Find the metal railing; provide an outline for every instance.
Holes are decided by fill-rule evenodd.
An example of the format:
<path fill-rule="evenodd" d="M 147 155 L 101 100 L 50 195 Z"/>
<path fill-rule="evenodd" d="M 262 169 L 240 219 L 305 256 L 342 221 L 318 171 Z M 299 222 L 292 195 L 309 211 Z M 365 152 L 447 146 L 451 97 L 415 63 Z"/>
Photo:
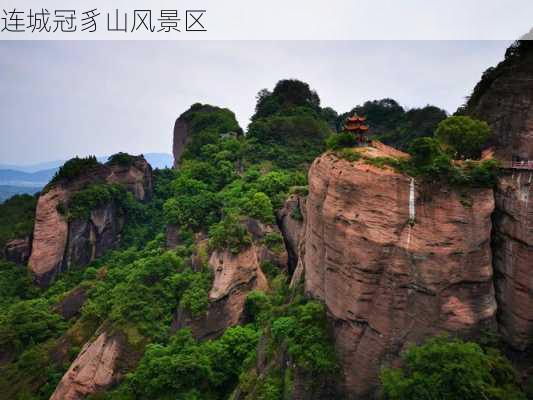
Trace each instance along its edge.
<path fill-rule="evenodd" d="M 533 170 L 533 161 L 503 161 L 502 163 L 501 161 L 502 168 L 507 169 L 518 169 L 529 170 Z"/>

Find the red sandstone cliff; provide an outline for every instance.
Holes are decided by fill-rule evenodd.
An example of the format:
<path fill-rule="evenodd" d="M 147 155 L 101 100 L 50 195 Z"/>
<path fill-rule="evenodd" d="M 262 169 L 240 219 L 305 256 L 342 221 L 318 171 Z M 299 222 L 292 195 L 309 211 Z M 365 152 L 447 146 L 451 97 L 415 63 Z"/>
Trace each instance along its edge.
<path fill-rule="evenodd" d="M 209 304 L 206 313 L 196 317 L 192 316 L 184 310 L 178 309 L 173 326 L 173 331 L 188 326 L 196 338 L 203 339 L 216 337 L 223 333 L 225 329 L 245 321 L 245 301 L 248 294 L 253 290 L 266 291 L 269 287 L 268 280 L 262 268 L 264 262 L 269 262 L 272 266 L 286 270 L 288 257 L 285 249 L 270 250 L 262 241 L 266 234 L 280 231 L 276 226 L 263 224 L 255 219 L 246 219 L 245 224 L 253 239 L 253 244 L 236 254 L 232 254 L 229 250 L 216 250 L 209 256 L 208 267 L 213 271 L 214 279 L 209 295 Z"/>
<path fill-rule="evenodd" d="M 85 344 L 80 353 L 62 378 L 51 397 L 50 400 L 79 400 L 84 398 L 91 394 L 97 393 L 103 391 L 112 385 L 117 379 L 118 370 L 117 363 L 121 353 L 124 339 L 118 335 L 110 335 L 104 331 L 98 335 L 95 339 Z"/>
<path fill-rule="evenodd" d="M 496 201 L 496 211 L 494 215 L 494 235 L 493 240 L 494 256 L 495 284 L 498 303 L 498 314 L 500 331 L 508 343 L 519 350 L 523 350 L 532 345 L 533 337 L 533 171 L 516 171 L 500 178 L 497 187 L 495 195 Z"/>
<path fill-rule="evenodd" d="M 411 189 L 411 179 L 388 168 L 382 169 L 367 164 L 363 161 L 349 162 L 327 152 L 312 164 L 309 174 L 309 193 L 306 206 L 306 226 L 303 258 L 306 294 L 325 302 L 333 327 L 336 346 L 343 372 L 343 386 L 349 398 L 371 395 L 377 386 L 381 366 L 395 362 L 399 354 L 409 343 L 418 342 L 429 336 L 447 332 L 469 335 L 488 325 L 493 325 L 496 310 L 490 242 L 492 213 L 495 206 L 492 189 L 468 189 L 457 191 L 443 187 L 429 187 L 415 183 Z M 386 150 L 372 149 L 372 155 L 377 156 Z"/>
<path fill-rule="evenodd" d="M 500 331 L 508 344 L 517 349 L 524 350 L 533 345 L 533 254 L 533 208 L 529 197 L 533 193 L 531 171 L 513 171 L 507 170 L 500 178 L 495 191 L 496 209 L 494 216 L 493 243 L 496 294 L 498 305 L 498 319 Z M 488 122 L 492 130 L 492 139 L 497 157 L 504 161 L 509 161 L 513 158 L 533 160 L 533 41 L 519 41 L 507 50 L 505 60 L 495 67 L 488 70 L 476 88 L 468 105 L 468 111 L 475 116 Z"/>
<path fill-rule="evenodd" d="M 54 184 L 39 197 L 37 205 L 31 253 L 28 264 L 36 282 L 41 285 L 48 285 L 62 270 L 74 265 L 82 266 L 92 261 L 117 244 L 119 239 L 119 234 L 123 226 L 123 220 L 113 202 L 92 210 L 88 219 L 79 219 L 69 222 L 60 211 L 61 207 L 68 207 L 69 200 L 74 193 L 94 183 L 115 183 L 122 184 L 125 188 L 133 193 L 138 200 L 145 200 L 151 196 L 152 188 L 152 171 L 150 166 L 142 156 L 135 158 L 131 165 L 125 166 L 116 164 L 110 165 L 102 165 L 86 173 L 72 182 L 59 182 Z"/>

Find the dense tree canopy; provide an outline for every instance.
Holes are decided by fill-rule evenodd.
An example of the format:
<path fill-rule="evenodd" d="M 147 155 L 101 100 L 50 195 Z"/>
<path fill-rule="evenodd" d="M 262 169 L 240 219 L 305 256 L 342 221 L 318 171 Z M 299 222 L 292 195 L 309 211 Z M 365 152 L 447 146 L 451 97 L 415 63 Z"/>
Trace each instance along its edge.
<path fill-rule="evenodd" d="M 440 142 L 445 145 L 453 157 L 463 159 L 468 158 L 475 159 L 480 157 L 482 148 L 486 142 L 490 135 L 490 128 L 486 122 L 474 119 L 464 116 L 452 116 L 443 121 L 439 124 L 435 133 Z"/>
<path fill-rule="evenodd" d="M 387 369 L 382 372 L 383 389 L 387 400 L 432 400 L 436 399 L 449 400 L 461 399 L 466 400 L 525 400 L 526 398 L 517 385 L 516 377 L 510 364 L 496 349 L 483 350 L 478 344 L 440 337 L 428 340 L 424 345 L 418 347 L 413 346 L 403 355 L 404 367 L 400 369 Z"/>
<path fill-rule="evenodd" d="M 50 288 L 38 289 L 25 269 L 0 260 L 0 398 L 47 400 L 61 377 L 80 351 L 82 346 L 104 328 L 122 337 L 125 356 L 118 361 L 122 379 L 106 393 L 95 394 L 90 400 L 179 399 L 227 400 L 238 385 L 243 398 L 269 400 L 287 397 L 297 370 L 319 381 L 323 376 L 338 376 L 337 362 L 324 304 L 305 297 L 301 287 L 290 287 L 288 272 L 267 261 L 260 266 L 269 280 L 269 291 L 248 293 L 242 325 L 225 330 L 217 339 L 197 341 L 186 328 L 173 332 L 170 327 L 179 311 L 200 319 L 208 310 L 213 274 L 207 266 L 211 250 L 226 250 L 236 254 L 255 240 L 277 253 L 286 246 L 281 235 L 274 231 L 257 240 L 246 228 L 251 218 L 271 225 L 289 193 L 307 193 L 307 165 L 328 146 L 336 152 L 353 145 L 353 137 L 332 132 L 341 119 L 332 108 L 321 108 L 319 96 L 304 82 L 284 79 L 271 91 L 260 91 L 255 114 L 245 135 L 230 110 L 196 103 L 181 116 L 190 130 L 190 137 L 178 170 L 154 170 L 154 196 L 142 204 L 122 188 L 106 184 L 90 185 L 77 191 L 63 211 L 68 218 L 86 218 L 92 209 L 113 200 L 118 205 L 125 220 L 120 246 L 82 269 L 76 267 L 64 272 Z M 500 355 L 485 350 L 474 344 L 440 339 L 406 353 L 404 370 L 387 370 L 382 377 L 386 394 L 391 399 L 469 398 L 474 391 L 485 394 L 489 400 L 503 399 L 502 392 L 514 395 L 508 399 L 521 399 L 508 364 Z M 366 102 L 355 111 L 366 115 L 380 136 L 411 151 L 412 160 L 372 160 L 377 165 L 390 164 L 414 176 L 472 185 L 490 182 L 494 177 L 494 163 L 457 163 L 445 149 L 472 149 L 451 133 L 455 124 L 445 123 L 441 135 L 433 136 L 436 125 L 446 116 L 442 110 L 431 106 L 406 111 L 392 99 Z M 36 198 L 21 195 L 0 206 L 0 240 L 31 233 Z M 58 312 L 58 304 L 75 289 L 84 289 L 87 299 L 77 315 L 67 320 Z M 99 165 L 94 157 L 69 160 L 54 179 L 74 179 L 78 174 Z M 168 223 L 178 230 L 179 242 L 175 249 L 167 249 L 164 233 Z M 134 159 L 125 153 L 117 153 L 108 162 L 126 165 Z M 266 370 L 257 374 L 258 350 Z M 290 216 L 300 221 L 304 218 L 299 207 Z"/>

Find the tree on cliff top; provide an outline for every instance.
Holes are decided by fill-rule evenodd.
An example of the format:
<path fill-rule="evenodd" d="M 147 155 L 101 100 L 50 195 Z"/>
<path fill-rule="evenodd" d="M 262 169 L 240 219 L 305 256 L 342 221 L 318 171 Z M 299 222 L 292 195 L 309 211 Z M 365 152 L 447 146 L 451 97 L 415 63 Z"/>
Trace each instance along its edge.
<path fill-rule="evenodd" d="M 95 156 L 93 155 L 85 158 L 75 157 L 69 160 L 62 166 L 58 170 L 50 182 L 49 185 L 57 182 L 61 180 L 71 181 L 78 177 L 82 174 L 87 172 L 96 167 L 101 165 L 97 160 Z"/>
<path fill-rule="evenodd" d="M 311 89 L 307 83 L 297 80 L 290 79 L 288 80 L 280 80 L 276 85 L 272 93 L 267 88 L 258 92 L 255 113 L 252 117 L 252 121 L 262 118 L 267 117 L 284 110 L 297 107 L 303 107 L 308 108 L 317 112 L 320 110 L 320 99 L 317 93 Z"/>
<path fill-rule="evenodd" d="M 435 106 L 429 105 L 419 108 L 410 109 L 406 111 L 396 100 L 389 98 L 369 101 L 355 107 L 349 112 L 342 114 L 337 118 L 336 126 L 337 132 L 342 130 L 346 119 L 349 115 L 358 114 L 366 117 L 372 134 L 385 144 L 404 150 L 408 149 L 411 144 L 416 138 L 423 137 L 431 137 L 439 122 L 447 117 L 446 111 Z"/>
<path fill-rule="evenodd" d="M 464 116 L 452 116 L 443 121 L 439 124 L 435 133 L 438 139 L 451 153 L 454 158 L 467 159 L 465 158 L 475 159 L 480 157 L 482 147 L 486 142 L 490 135 L 490 128 L 486 122 L 474 119 Z"/>
<path fill-rule="evenodd" d="M 257 96 L 256 112 L 251 119 L 251 123 L 248 128 L 247 137 L 249 146 L 246 156 L 248 163 L 259 163 L 265 161 L 273 163 L 275 167 L 290 169 L 299 169 L 310 163 L 318 155 L 325 150 L 324 141 L 330 133 L 336 114 L 333 109 L 321 109 L 320 104 L 320 99 L 316 92 L 310 89 L 307 83 L 296 80 L 280 80 L 272 92 L 265 89 L 261 90 Z"/>

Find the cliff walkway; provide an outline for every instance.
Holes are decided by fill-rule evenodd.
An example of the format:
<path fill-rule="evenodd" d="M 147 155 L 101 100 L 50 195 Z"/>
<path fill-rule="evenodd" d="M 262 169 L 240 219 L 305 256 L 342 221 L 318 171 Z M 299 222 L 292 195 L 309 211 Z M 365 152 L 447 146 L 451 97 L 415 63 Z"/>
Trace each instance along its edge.
<path fill-rule="evenodd" d="M 502 169 L 523 170 L 532 170 L 533 172 L 533 161 L 505 161 L 501 162 Z"/>

